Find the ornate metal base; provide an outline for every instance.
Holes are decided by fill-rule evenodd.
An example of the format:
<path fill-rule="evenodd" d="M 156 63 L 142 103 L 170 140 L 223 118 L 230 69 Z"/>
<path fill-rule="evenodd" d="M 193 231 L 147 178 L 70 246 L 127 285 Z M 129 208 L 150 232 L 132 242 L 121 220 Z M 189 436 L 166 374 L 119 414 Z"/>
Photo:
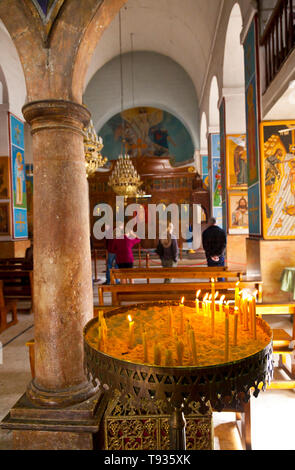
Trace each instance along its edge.
<path fill-rule="evenodd" d="M 171 449 L 171 444 L 175 442 L 175 432 L 181 437 L 185 438 L 184 447 L 181 440 L 178 449 L 173 448 L 173 450 L 180 450 L 184 448 L 188 450 L 213 450 L 213 433 L 212 412 L 210 411 L 203 415 L 199 412 L 197 403 L 192 403 L 189 414 L 185 416 L 186 429 L 184 429 L 182 420 L 171 423 L 171 416 L 165 412 L 165 408 L 163 403 L 159 404 L 159 408 L 154 410 L 154 414 L 149 413 L 149 409 L 144 407 L 138 411 L 134 408 L 131 400 L 124 404 L 117 398 L 110 401 L 103 420 L 104 435 L 103 437 L 105 450 L 167 450 Z M 181 424 L 179 433 L 179 428 L 176 424 Z"/>

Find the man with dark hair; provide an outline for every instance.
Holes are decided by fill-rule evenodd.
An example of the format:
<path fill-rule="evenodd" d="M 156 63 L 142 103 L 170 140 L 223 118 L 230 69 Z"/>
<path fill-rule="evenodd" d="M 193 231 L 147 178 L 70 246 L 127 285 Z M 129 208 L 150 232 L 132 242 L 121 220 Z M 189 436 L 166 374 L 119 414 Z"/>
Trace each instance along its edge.
<path fill-rule="evenodd" d="M 226 246 L 226 236 L 225 231 L 216 225 L 216 219 L 212 217 L 209 220 L 209 227 L 203 232 L 202 237 L 202 241 L 203 247 L 205 251 L 207 262 L 208 267 L 224 266 L 224 254 Z"/>

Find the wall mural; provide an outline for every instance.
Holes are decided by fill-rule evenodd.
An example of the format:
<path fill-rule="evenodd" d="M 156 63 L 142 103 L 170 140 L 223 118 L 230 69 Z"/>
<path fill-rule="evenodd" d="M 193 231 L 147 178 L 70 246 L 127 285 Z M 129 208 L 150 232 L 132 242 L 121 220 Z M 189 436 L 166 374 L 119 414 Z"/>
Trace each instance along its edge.
<path fill-rule="evenodd" d="M 156 156 L 158 157 L 171 156 L 173 161 L 177 164 L 181 164 L 187 161 L 191 161 L 194 156 L 194 147 L 192 139 L 189 133 L 179 119 L 167 112 L 156 108 L 146 107 L 138 107 L 123 111 L 113 117 L 98 131 L 98 135 L 102 137 L 104 145 L 102 154 L 110 160 L 115 160 L 122 151 L 122 138 L 125 137 L 127 151 L 131 157 L 149 157 Z"/>
<path fill-rule="evenodd" d="M 249 219 L 249 233 L 255 235 L 261 235 L 261 204 L 260 195 L 261 191 L 260 184 L 260 162 L 259 127 L 260 113 L 258 104 L 259 88 L 258 42 L 258 20 L 256 15 L 253 20 L 244 43 L 245 82 L 246 127 L 247 129 L 247 148 L 248 170 Z"/>
<path fill-rule="evenodd" d="M 228 188 L 235 188 L 248 187 L 248 179 L 247 160 L 246 139 L 246 135 L 227 135 L 226 140 L 227 165 L 228 171 Z"/>
<path fill-rule="evenodd" d="M 209 143 L 211 166 L 211 170 L 212 192 L 211 191 L 213 215 L 217 222 L 217 225 L 221 226 L 223 225 L 222 202 L 222 188 L 221 173 L 220 150 L 220 134 L 211 134 L 210 137 Z"/>
<path fill-rule="evenodd" d="M 276 121 L 274 122 L 265 122 L 261 124 L 261 146 L 263 198 L 263 205 L 264 237 L 270 239 L 295 239 L 295 122 L 287 121 Z"/>
<path fill-rule="evenodd" d="M 13 234 L 13 239 L 28 238 L 27 209 L 26 178 L 25 169 L 24 133 L 24 126 L 23 122 L 9 112 L 9 124 L 10 146 L 11 181 L 12 220 Z"/>

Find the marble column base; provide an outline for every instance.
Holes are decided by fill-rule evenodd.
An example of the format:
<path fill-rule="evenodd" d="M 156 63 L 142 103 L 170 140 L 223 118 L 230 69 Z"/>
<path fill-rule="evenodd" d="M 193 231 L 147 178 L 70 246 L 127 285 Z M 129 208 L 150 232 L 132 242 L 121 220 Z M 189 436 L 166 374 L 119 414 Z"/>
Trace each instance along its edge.
<path fill-rule="evenodd" d="M 27 397 L 25 393 L 2 421 L 1 428 L 12 430 L 13 434 L 13 450 L 97 450 L 101 448 L 100 445 L 99 432 L 102 419 L 107 403 L 107 398 L 100 390 L 95 396 L 88 400 L 77 405 L 67 407 L 63 409 L 55 409 L 35 406 Z"/>

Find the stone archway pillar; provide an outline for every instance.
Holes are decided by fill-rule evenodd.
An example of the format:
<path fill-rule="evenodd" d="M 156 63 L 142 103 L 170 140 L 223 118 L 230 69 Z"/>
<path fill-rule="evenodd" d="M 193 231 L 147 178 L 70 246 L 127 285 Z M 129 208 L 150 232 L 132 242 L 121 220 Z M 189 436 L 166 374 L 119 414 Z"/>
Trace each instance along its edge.
<path fill-rule="evenodd" d="M 97 386 L 87 381 L 84 369 L 83 326 L 93 317 L 93 298 L 90 243 L 88 185 L 86 177 L 82 129 L 90 121 L 90 114 L 84 106 L 63 100 L 48 100 L 28 103 L 23 109 L 24 117 L 31 126 L 33 141 L 34 169 L 34 309 L 35 331 L 35 377 L 28 386 L 27 390 L 4 420 L 2 426 L 13 430 L 14 449 L 93 449 L 93 435 L 99 430 L 98 405 L 104 396 Z"/>
<path fill-rule="evenodd" d="M 33 402 L 46 405 L 61 406 L 81 401 L 89 396 L 93 390 L 86 381 L 83 368 L 83 327 L 92 316 L 93 302 L 91 268 L 88 196 L 84 158 L 82 128 L 90 121 L 90 115 L 85 107 L 71 102 L 54 100 L 29 103 L 23 107 L 24 117 L 31 126 L 33 141 L 34 169 L 34 296 L 36 377 L 27 390 L 27 394 Z"/>

